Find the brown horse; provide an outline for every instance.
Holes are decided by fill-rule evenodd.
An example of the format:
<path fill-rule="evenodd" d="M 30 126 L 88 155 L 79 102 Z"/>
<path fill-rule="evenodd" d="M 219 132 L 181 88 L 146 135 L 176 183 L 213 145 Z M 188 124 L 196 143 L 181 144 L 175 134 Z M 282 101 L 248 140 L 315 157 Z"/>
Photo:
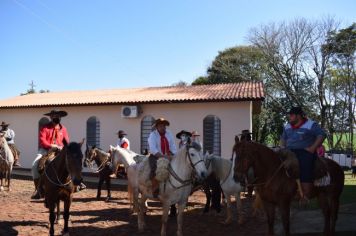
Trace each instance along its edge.
<path fill-rule="evenodd" d="M 291 176 L 282 164 L 284 160 L 281 152 L 276 152 L 265 146 L 257 143 L 245 142 L 236 142 L 233 149 L 237 157 L 235 161 L 234 176 L 235 180 L 242 181 L 245 177 L 249 168 L 253 168 L 255 179 L 254 185 L 257 192 L 262 201 L 268 220 L 268 234 L 274 235 L 274 227 L 275 209 L 277 206 L 280 210 L 284 230 L 286 235 L 290 235 L 290 206 L 292 199 L 296 196 L 297 190 L 297 186 L 296 179 Z M 335 162 L 325 158 L 324 166 L 330 176 L 330 183 L 323 186 L 315 186 L 313 192 L 313 196 L 318 198 L 319 204 L 323 212 L 324 218 L 324 235 L 335 235 L 335 226 L 338 214 L 339 204 L 339 198 L 343 189 L 344 181 L 344 174 L 340 166 Z"/>
<path fill-rule="evenodd" d="M 81 148 L 84 140 L 80 143 L 72 142 L 68 145 L 63 138 L 64 147 L 52 161 L 46 163 L 43 182 L 44 182 L 45 206 L 49 208 L 50 232 L 50 236 L 54 235 L 54 223 L 56 219 L 56 216 L 54 212 L 55 208 L 59 206 L 60 200 L 64 201 L 64 214 L 63 212 L 64 224 L 63 235 L 69 235 L 68 227 L 69 211 L 72 200 L 72 195 L 75 191 L 76 187 L 82 182 L 82 163 L 83 155 Z"/>

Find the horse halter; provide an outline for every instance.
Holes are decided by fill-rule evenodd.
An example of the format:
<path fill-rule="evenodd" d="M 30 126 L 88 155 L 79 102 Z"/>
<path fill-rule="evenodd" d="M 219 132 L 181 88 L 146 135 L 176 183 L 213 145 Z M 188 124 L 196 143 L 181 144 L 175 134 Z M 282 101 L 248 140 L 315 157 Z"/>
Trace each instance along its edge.
<path fill-rule="evenodd" d="M 106 164 L 109 160 L 108 156 L 106 156 L 106 158 L 100 165 L 97 169 L 98 170 L 94 170 L 92 162 L 92 160 L 93 162 L 98 155 L 97 152 L 100 149 L 94 148 L 89 151 L 88 151 L 90 155 L 88 159 L 86 154 L 85 162 L 86 161 L 88 165 L 88 166 L 94 173 L 98 173 L 104 169 Z"/>
<path fill-rule="evenodd" d="M 203 162 L 205 166 L 204 160 L 202 159 L 198 161 L 195 163 L 192 162 L 190 152 L 189 154 L 189 149 L 194 147 L 192 146 L 187 145 L 186 148 L 186 156 L 187 156 L 189 161 L 192 168 L 196 171 L 195 166 L 201 162 Z"/>
<path fill-rule="evenodd" d="M 71 183 L 72 182 L 72 178 L 70 178 L 70 180 L 65 183 L 62 183 L 59 178 L 56 169 L 51 164 L 53 163 L 56 158 L 58 158 L 59 155 L 58 155 L 45 167 L 44 172 L 46 176 L 49 181 L 50 182 L 55 185 L 61 187 L 65 187 Z M 58 182 L 53 181 L 49 176 L 48 177 L 47 170 L 50 165 L 51 165 L 55 175 L 56 177 L 56 181 Z M 68 173 L 68 174 L 67 178 L 72 176 L 71 175 L 70 170 L 68 166 L 68 162 L 67 158 L 68 154 L 67 155 L 67 150 L 65 150 L 65 163 L 66 169 Z"/>

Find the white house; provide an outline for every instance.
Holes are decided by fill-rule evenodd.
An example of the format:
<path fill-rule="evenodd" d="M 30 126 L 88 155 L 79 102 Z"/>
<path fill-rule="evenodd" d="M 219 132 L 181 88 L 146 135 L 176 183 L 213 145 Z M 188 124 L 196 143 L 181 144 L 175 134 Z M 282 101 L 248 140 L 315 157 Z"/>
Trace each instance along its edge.
<path fill-rule="evenodd" d="M 252 129 L 252 114 L 259 112 L 261 104 L 264 98 L 263 83 L 242 83 L 188 86 L 152 87 L 143 88 L 56 92 L 32 94 L 0 100 L 0 121 L 10 122 L 10 128 L 16 132 L 15 142 L 21 152 L 21 163 L 24 168 L 30 168 L 32 162 L 38 149 L 38 135 L 39 127 L 49 120 L 44 114 L 55 108 L 68 111 L 68 116 L 62 118 L 62 122 L 68 129 L 71 141 L 79 141 L 85 137 L 89 145 L 95 144 L 106 150 L 110 144 L 115 144 L 117 137 L 116 133 L 120 129 L 125 130 L 131 143 L 131 149 L 139 153 L 144 151 L 147 147 L 147 138 L 155 119 L 162 117 L 170 121 L 170 130 L 175 134 L 184 129 L 190 131 L 196 130 L 199 134 L 204 146 L 204 151 L 208 150 L 229 159 L 234 141 L 234 136 L 238 134 L 244 129 Z"/>

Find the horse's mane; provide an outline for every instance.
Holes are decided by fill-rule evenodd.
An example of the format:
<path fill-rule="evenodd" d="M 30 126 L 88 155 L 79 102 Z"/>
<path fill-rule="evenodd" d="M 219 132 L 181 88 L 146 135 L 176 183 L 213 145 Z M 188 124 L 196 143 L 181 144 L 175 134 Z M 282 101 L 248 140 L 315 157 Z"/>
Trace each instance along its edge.
<path fill-rule="evenodd" d="M 107 156 L 111 155 L 107 153 L 107 152 L 102 149 L 98 147 L 95 147 L 95 150 L 96 148 L 98 152 L 103 155 Z"/>
<path fill-rule="evenodd" d="M 216 176 L 222 180 L 221 178 L 225 178 L 229 171 L 230 171 L 232 164 L 232 163 L 230 160 L 217 156 L 214 155 L 211 160 L 212 162 L 212 169 Z"/>

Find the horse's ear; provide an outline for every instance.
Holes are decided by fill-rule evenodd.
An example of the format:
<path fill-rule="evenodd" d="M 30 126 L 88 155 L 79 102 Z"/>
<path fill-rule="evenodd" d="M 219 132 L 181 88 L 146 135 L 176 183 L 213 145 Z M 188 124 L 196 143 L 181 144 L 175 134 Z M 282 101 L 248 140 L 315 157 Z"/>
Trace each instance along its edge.
<path fill-rule="evenodd" d="M 80 143 L 79 143 L 82 148 L 83 143 L 84 145 L 85 139 L 84 137 Z"/>

